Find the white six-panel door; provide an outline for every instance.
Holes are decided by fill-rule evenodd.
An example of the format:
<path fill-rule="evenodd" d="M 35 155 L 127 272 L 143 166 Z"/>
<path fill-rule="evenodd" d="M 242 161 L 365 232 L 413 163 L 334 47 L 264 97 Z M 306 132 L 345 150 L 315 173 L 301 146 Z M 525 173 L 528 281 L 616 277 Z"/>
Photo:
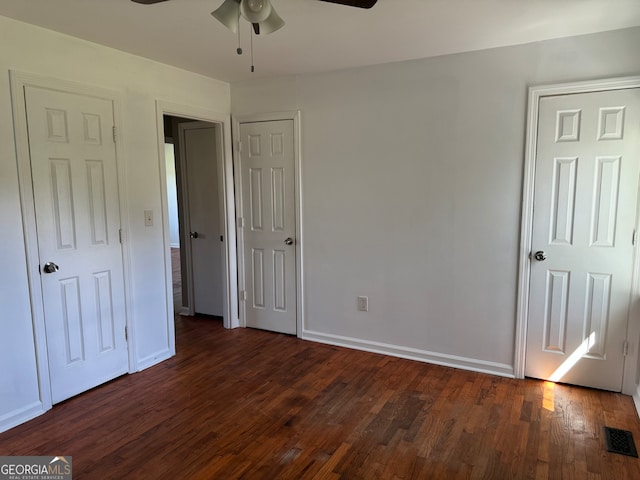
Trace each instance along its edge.
<path fill-rule="evenodd" d="M 640 171 L 640 88 L 613 91 L 541 97 L 539 105 L 529 309 L 525 374 L 532 377 L 617 391 L 622 389 L 624 357 L 632 278 L 633 243 Z"/>
<path fill-rule="evenodd" d="M 247 326 L 290 334 L 295 334 L 297 330 L 296 311 L 296 268 L 295 253 L 296 230 L 295 219 L 294 128 L 292 119 L 266 122 L 244 123 L 240 124 L 242 190 L 245 287 L 246 291 L 245 309 Z"/>
<path fill-rule="evenodd" d="M 128 371 L 128 353 L 125 335 L 126 324 L 122 256 L 119 234 L 120 220 L 115 147 L 112 132 L 114 124 L 113 103 L 109 100 L 27 86 L 25 90 L 29 142 L 36 218 L 52 401 L 56 403 L 118 376 Z"/>

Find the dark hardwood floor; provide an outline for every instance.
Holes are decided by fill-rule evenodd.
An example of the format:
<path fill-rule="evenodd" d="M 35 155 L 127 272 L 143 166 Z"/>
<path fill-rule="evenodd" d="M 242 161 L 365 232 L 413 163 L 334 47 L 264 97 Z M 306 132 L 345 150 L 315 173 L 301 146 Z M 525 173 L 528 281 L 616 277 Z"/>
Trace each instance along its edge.
<path fill-rule="evenodd" d="M 172 359 L 134 375 L 125 376 L 58 405 L 44 415 L 0 435 L 0 455 L 73 455 L 74 479 L 398 479 L 402 478 L 575 479 L 640 479 L 639 459 L 606 452 L 603 425 L 629 430 L 640 440 L 640 424 L 629 396 L 531 380 L 512 380 L 298 340 L 293 337 L 248 329 L 224 330 L 219 320 L 176 317 L 178 354 Z"/>

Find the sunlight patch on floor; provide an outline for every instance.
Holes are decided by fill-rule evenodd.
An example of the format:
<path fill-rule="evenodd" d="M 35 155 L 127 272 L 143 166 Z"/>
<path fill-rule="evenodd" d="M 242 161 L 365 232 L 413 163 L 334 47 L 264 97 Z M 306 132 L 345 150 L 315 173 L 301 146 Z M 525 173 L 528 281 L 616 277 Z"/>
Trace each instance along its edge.
<path fill-rule="evenodd" d="M 549 381 L 545 381 L 544 384 L 543 397 L 543 401 L 542 405 L 544 409 L 553 412 L 555 411 L 555 395 L 554 391 L 555 387 L 555 383 Z"/>

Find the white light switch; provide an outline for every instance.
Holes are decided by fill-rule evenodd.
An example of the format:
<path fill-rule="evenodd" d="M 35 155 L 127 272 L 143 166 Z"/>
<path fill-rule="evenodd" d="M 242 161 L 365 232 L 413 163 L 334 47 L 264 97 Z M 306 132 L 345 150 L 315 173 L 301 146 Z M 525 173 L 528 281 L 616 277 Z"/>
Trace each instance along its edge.
<path fill-rule="evenodd" d="M 358 296 L 357 299 L 357 310 L 360 311 L 367 312 L 368 310 L 368 297 L 364 296 Z"/>
<path fill-rule="evenodd" d="M 153 226 L 153 211 L 151 210 L 145 210 L 144 213 L 144 222 L 147 227 Z"/>

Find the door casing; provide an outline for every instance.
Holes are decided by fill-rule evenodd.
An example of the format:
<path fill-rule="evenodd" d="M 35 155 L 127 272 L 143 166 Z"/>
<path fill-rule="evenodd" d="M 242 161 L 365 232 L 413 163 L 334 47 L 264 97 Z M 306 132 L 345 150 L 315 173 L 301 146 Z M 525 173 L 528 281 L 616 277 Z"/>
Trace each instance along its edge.
<path fill-rule="evenodd" d="M 596 92 L 640 87 L 640 76 L 609 79 L 529 87 L 525 157 L 523 181 L 522 214 L 520 237 L 518 290 L 517 295 L 516 330 L 514 364 L 515 378 L 525 378 L 526 341 L 529 305 L 529 283 L 531 268 L 530 254 L 532 247 L 533 208 L 535 189 L 534 185 L 539 99 L 548 96 Z M 627 330 L 627 339 L 629 343 L 629 350 L 624 367 L 622 393 L 632 395 L 636 389 L 636 377 L 638 373 L 638 356 L 640 332 L 640 324 L 630 320 L 640 318 L 640 259 L 637 240 L 634 249 L 634 267 L 631 287 L 633 294 Z M 640 220 L 636 218 L 636 233 L 640 224 Z"/>
<path fill-rule="evenodd" d="M 298 338 L 303 338 L 304 316 L 304 296 L 303 255 L 304 247 L 303 228 L 301 215 L 302 209 L 302 177 L 300 127 L 300 111 L 280 112 L 238 116 L 233 118 L 234 171 L 240 172 L 239 160 L 240 124 L 284 120 L 292 120 L 294 131 L 294 167 L 295 171 L 294 186 L 294 193 L 296 232 L 295 252 L 296 264 L 295 268 L 296 274 L 296 334 Z M 238 228 L 237 270 L 239 291 L 245 291 L 244 248 L 242 228 Z M 238 212 L 242 212 L 242 188 L 240 175 L 236 175 L 235 182 L 235 207 Z M 245 302 L 239 299 L 238 303 L 239 325 L 246 328 L 246 317 Z"/>
<path fill-rule="evenodd" d="M 39 270 L 40 263 L 34 202 L 25 97 L 24 88 L 28 86 L 99 98 L 112 102 L 114 109 L 114 121 L 117 131 L 121 131 L 122 120 L 121 113 L 121 97 L 117 92 L 99 87 L 89 86 L 73 82 L 14 71 L 10 71 L 10 77 L 18 170 L 18 174 L 28 276 L 39 382 L 40 405 L 33 409 L 34 416 L 52 408 L 52 403 L 48 357 L 46 342 L 43 294 Z M 126 323 L 129 337 L 128 348 L 129 374 L 138 370 L 135 348 L 135 328 L 131 321 L 131 288 L 130 253 L 128 243 L 123 241 L 122 248 L 124 279 Z M 122 230 L 128 224 L 124 170 L 122 163 L 122 141 L 115 143 L 120 215 Z"/>

